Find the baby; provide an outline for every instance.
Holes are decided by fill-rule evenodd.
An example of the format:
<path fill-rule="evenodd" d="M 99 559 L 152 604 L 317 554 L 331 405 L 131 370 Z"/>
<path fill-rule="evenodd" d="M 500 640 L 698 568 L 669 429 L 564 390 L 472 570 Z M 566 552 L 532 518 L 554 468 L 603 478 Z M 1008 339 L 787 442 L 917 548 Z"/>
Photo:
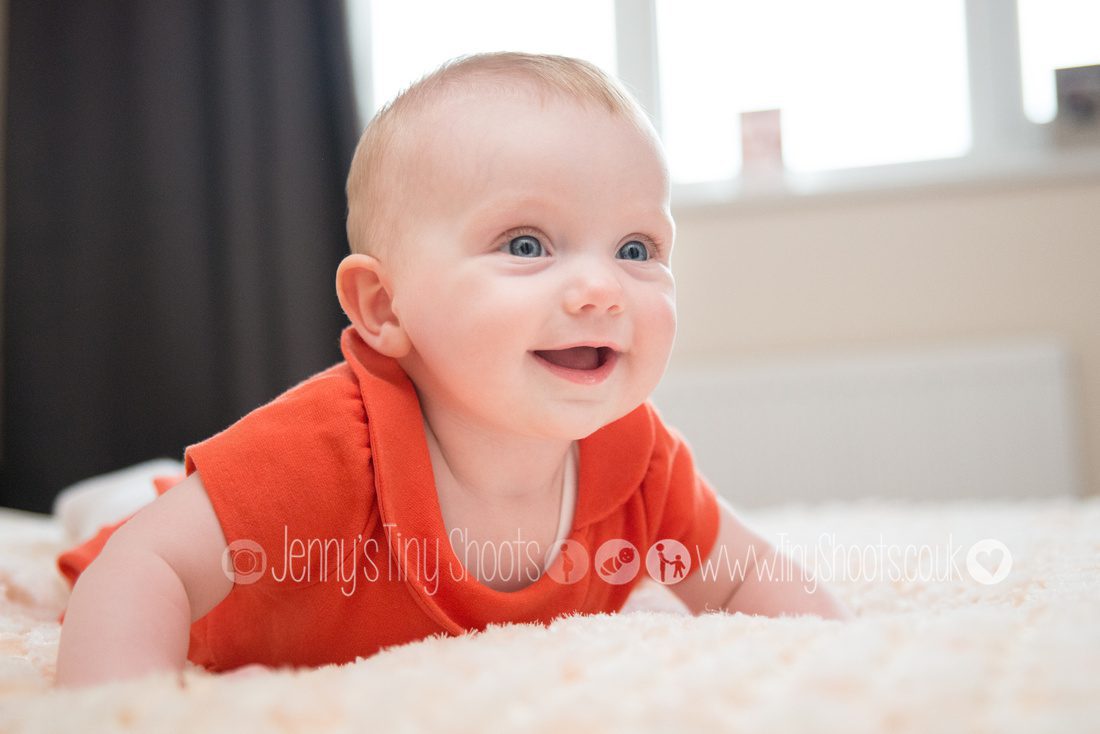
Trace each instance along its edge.
<path fill-rule="evenodd" d="M 398 96 L 371 121 L 356 150 L 348 181 L 350 253 L 335 274 L 338 298 L 351 323 L 340 337 L 344 359 L 185 452 L 186 478 L 159 484 L 157 500 L 58 560 L 74 587 L 63 625 L 56 680 L 62 685 L 79 685 L 184 667 L 186 659 L 218 672 L 253 664 L 271 666 L 340 663 L 438 633 L 457 635 L 501 622 L 548 622 L 561 614 L 615 612 L 645 576 L 668 585 L 693 613 L 716 610 L 845 618 L 850 614 L 828 591 L 796 575 L 754 574 L 776 555 L 768 542 L 748 529 L 695 469 L 689 447 L 646 400 L 667 367 L 676 327 L 668 172 L 660 143 L 645 115 L 620 85 L 591 64 L 569 58 L 506 53 L 471 56 L 447 64 Z"/>

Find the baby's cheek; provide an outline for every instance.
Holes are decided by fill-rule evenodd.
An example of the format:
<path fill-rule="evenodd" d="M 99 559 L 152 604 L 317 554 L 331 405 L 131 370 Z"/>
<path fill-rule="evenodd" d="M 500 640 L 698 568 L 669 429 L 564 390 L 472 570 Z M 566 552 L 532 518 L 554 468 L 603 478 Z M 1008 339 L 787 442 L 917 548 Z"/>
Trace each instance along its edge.
<path fill-rule="evenodd" d="M 674 342 L 676 330 L 676 316 L 674 304 L 669 300 L 658 295 L 650 299 L 637 311 L 634 326 L 634 355 L 633 366 L 638 383 L 636 387 L 647 395 L 654 389 L 665 372 Z"/>
<path fill-rule="evenodd" d="M 677 317 L 674 296 L 662 294 L 651 301 L 648 305 L 645 317 L 639 327 L 647 339 L 652 342 L 653 349 L 669 353 L 675 338 L 677 324 Z"/>
<path fill-rule="evenodd" d="M 649 366 L 654 372 L 654 388 L 664 374 L 668 364 L 674 344 L 677 326 L 676 313 L 674 305 L 666 302 L 653 317 L 651 330 L 653 342 L 652 348 L 653 354 L 653 363 Z"/>
<path fill-rule="evenodd" d="M 547 297 L 529 286 L 525 288 L 521 282 L 506 285 L 481 283 L 464 290 L 464 301 L 461 307 L 467 322 L 462 328 L 476 332 L 502 347 L 511 340 L 526 343 L 533 335 L 532 330 L 537 328 L 540 311 L 538 306 L 547 302 Z"/>

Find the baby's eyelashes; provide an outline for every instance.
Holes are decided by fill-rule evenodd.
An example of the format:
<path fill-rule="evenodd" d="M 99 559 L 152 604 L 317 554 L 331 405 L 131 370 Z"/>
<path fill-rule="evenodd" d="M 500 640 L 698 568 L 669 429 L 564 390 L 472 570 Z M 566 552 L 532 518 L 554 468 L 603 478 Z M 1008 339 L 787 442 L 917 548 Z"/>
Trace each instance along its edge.
<path fill-rule="evenodd" d="M 502 251 L 506 249 L 510 255 L 522 258 L 539 258 L 548 254 L 546 247 L 538 236 L 528 233 L 523 233 L 511 237 L 506 244 L 501 246 Z M 615 254 L 615 258 L 636 262 L 643 262 L 660 257 L 661 252 L 659 247 L 651 240 L 642 238 L 633 238 L 621 245 Z"/>

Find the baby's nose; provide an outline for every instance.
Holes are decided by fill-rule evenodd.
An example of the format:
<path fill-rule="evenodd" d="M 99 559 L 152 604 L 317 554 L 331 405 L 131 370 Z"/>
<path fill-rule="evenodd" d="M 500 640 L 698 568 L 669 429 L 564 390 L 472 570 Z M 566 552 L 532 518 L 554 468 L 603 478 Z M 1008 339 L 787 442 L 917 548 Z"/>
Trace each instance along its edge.
<path fill-rule="evenodd" d="M 607 313 L 613 315 L 620 313 L 624 310 L 624 294 L 622 285 L 617 276 L 608 268 L 586 262 L 578 267 L 572 279 L 566 295 L 566 308 L 573 313 Z"/>

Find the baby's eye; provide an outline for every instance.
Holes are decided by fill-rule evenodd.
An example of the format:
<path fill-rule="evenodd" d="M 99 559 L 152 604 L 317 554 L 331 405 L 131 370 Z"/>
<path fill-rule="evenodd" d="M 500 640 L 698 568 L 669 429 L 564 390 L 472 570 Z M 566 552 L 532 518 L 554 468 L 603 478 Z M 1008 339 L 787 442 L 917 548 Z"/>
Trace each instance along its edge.
<path fill-rule="evenodd" d="M 619 250 L 618 254 L 623 260 L 644 261 L 649 259 L 649 251 L 646 245 L 640 241 L 636 240 L 632 240 L 624 244 Z"/>
<path fill-rule="evenodd" d="M 543 254 L 544 249 L 541 242 L 535 237 L 528 235 L 523 235 L 511 239 L 509 243 L 509 248 L 510 254 L 521 257 L 538 257 Z"/>

